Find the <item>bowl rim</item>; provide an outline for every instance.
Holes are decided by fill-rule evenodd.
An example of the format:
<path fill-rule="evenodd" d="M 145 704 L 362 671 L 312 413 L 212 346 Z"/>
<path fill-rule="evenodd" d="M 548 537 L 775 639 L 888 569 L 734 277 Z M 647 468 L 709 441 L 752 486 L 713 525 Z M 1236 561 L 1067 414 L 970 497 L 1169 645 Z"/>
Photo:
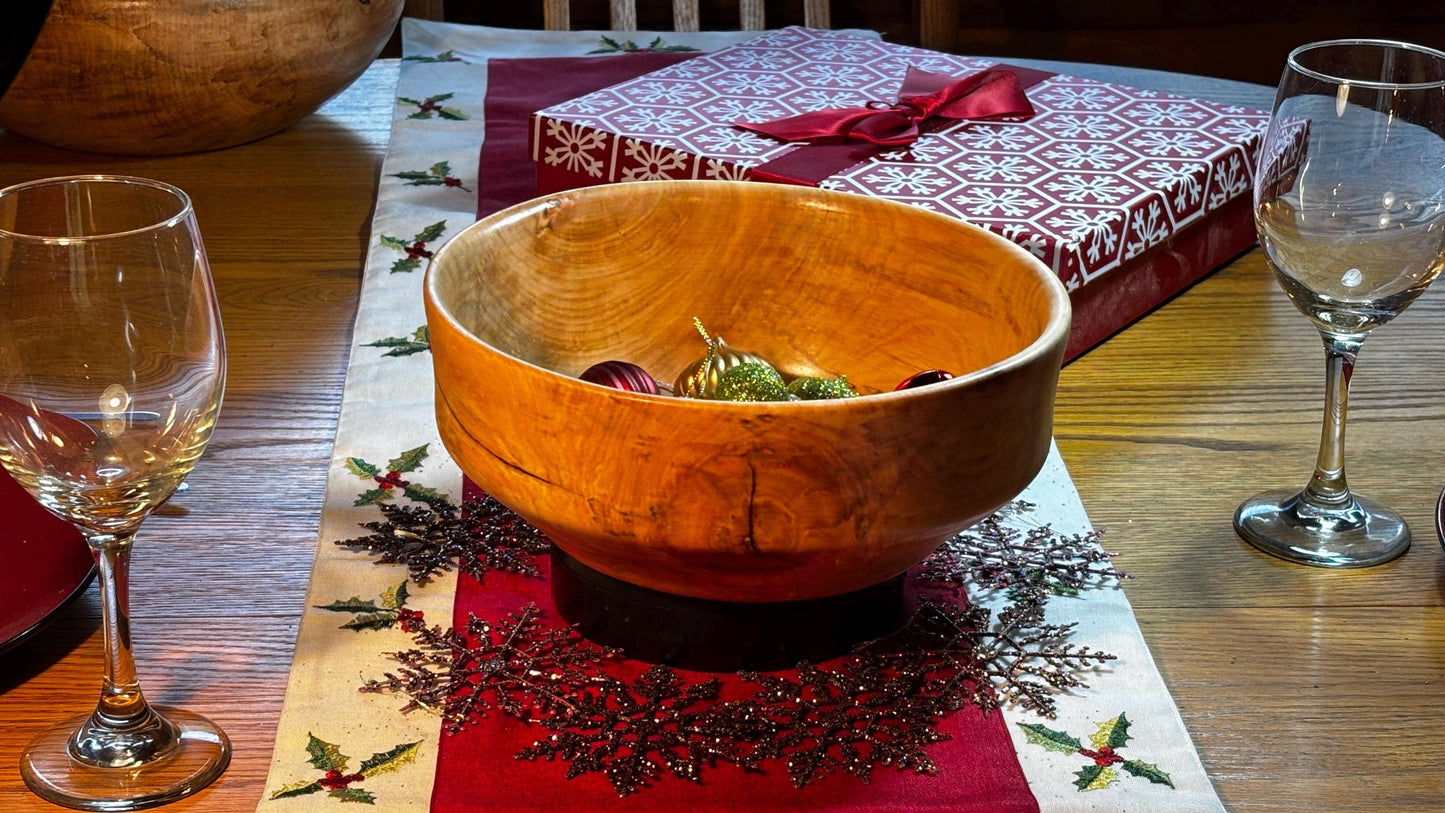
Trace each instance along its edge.
<path fill-rule="evenodd" d="M 868 393 L 859 397 L 792 401 L 739 402 L 636 393 L 582 380 L 507 353 L 463 326 L 438 293 L 437 266 L 466 234 L 525 217 L 579 195 L 624 195 L 643 187 L 649 195 L 666 195 L 669 189 L 686 189 L 723 184 L 736 189 L 759 186 L 756 181 L 690 179 L 617 182 L 561 191 L 523 201 L 476 220 L 448 239 L 429 260 L 423 283 L 423 293 L 432 313 L 442 318 L 460 334 L 509 362 L 538 370 L 559 380 L 654 404 L 672 404 L 680 407 L 741 410 L 755 414 L 760 407 L 788 409 L 862 408 L 881 403 L 882 399 L 918 397 L 964 387 L 1018 367 L 1028 366 L 1056 346 L 1062 350 L 1068 339 L 1072 315 L 1069 293 L 1057 275 L 1030 252 L 1010 240 L 970 222 L 888 199 L 797 185 L 769 184 L 799 199 L 845 196 L 870 202 L 865 204 L 908 209 L 920 216 L 970 230 L 1030 266 L 1042 279 L 1052 308 L 1049 318 L 1037 337 L 1026 347 L 995 363 L 926 387 Z"/>

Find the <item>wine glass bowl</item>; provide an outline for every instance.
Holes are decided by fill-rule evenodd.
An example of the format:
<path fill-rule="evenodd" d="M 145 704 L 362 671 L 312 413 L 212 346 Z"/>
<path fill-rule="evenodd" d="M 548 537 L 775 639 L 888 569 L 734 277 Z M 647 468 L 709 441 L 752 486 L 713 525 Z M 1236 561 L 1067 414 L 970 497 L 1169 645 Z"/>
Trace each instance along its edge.
<path fill-rule="evenodd" d="M 96 712 L 61 723 L 38 736 L 22 756 L 22 776 L 33 791 L 50 801 L 80 809 L 132 810 L 172 801 L 207 785 L 226 767 L 231 749 L 223 732 L 199 714 L 148 705 L 135 674 L 128 616 L 128 564 L 132 540 L 143 519 L 190 473 L 210 437 L 220 407 L 225 367 L 224 343 L 214 289 L 189 199 L 176 187 L 136 178 L 96 176 L 41 180 L 0 190 L 0 463 L 46 509 L 77 526 L 93 549 L 100 577 L 106 669 Z"/>
<path fill-rule="evenodd" d="M 1344 472 L 1343 447 L 1349 380 L 1362 343 L 1369 334 L 1404 311 L 1445 270 L 1445 53 L 1406 43 L 1378 40 L 1337 40 L 1304 45 L 1292 52 L 1283 74 L 1254 187 L 1254 211 L 1261 245 L 1284 293 L 1320 332 L 1327 354 L 1326 408 L 1319 456 L 1313 476 L 1303 490 L 1278 489 L 1247 500 L 1235 514 L 1235 527 L 1243 538 L 1266 552 L 1297 562 L 1332 567 L 1360 567 L 1382 563 L 1403 554 L 1410 544 L 1410 530 L 1398 513 L 1349 491 Z"/>

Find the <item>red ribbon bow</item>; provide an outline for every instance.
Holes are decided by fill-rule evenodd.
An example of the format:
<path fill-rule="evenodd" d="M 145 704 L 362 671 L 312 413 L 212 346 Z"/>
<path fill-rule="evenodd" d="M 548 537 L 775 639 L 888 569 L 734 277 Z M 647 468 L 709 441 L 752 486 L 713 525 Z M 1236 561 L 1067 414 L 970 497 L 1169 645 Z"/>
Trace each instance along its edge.
<path fill-rule="evenodd" d="M 1032 116 L 1035 112 L 1024 93 L 1018 77 L 1011 71 L 994 68 L 957 80 L 950 76 L 930 72 L 909 66 L 896 104 L 890 105 L 872 101 L 865 107 L 821 110 L 763 123 L 737 122 L 735 126 L 785 141 L 834 142 L 852 139 L 884 146 L 908 145 L 917 140 L 921 134 L 920 125 L 930 119 L 979 120 L 1015 116 Z"/>

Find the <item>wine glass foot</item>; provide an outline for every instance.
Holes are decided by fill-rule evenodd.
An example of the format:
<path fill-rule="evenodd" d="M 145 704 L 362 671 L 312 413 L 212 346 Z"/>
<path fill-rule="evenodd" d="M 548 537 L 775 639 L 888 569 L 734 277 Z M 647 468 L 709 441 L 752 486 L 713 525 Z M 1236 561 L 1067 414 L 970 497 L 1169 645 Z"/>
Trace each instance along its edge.
<path fill-rule="evenodd" d="M 1259 494 L 1240 505 L 1234 517 L 1234 527 L 1241 537 L 1260 550 L 1285 560 L 1313 566 L 1336 568 L 1357 568 L 1379 565 L 1399 557 L 1409 548 L 1411 540 L 1409 528 L 1399 514 L 1369 499 L 1354 495 L 1348 508 L 1325 510 L 1304 503 L 1298 490 L 1280 489 Z"/>
<path fill-rule="evenodd" d="M 21 758 L 21 772 L 26 784 L 34 793 L 50 802 L 75 809 L 95 811 L 131 811 L 167 804 L 197 792 L 215 780 L 226 769 L 231 753 L 229 740 L 220 728 L 202 716 L 176 708 L 155 706 L 155 710 L 174 726 L 178 734 L 173 746 L 152 760 L 137 766 L 125 768 L 94 767 L 76 760 L 70 754 L 70 738 L 91 718 L 88 714 L 69 719 L 48 729 L 31 742 Z"/>

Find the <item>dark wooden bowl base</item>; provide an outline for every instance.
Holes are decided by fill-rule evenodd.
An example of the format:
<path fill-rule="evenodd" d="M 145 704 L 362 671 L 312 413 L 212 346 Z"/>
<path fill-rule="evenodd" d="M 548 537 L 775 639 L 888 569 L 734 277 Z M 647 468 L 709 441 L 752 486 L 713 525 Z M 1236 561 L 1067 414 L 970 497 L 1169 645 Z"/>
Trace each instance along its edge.
<path fill-rule="evenodd" d="M 902 575 L 851 593 L 810 600 L 767 603 L 726 602 L 675 595 L 634 585 L 597 572 L 554 546 L 552 554 L 551 590 L 557 611 L 584 636 L 598 644 L 621 648 L 629 658 L 699 671 L 772 670 L 790 668 L 803 660 L 818 663 L 846 653 L 858 644 L 890 634 L 900 628 L 911 613 Z"/>

